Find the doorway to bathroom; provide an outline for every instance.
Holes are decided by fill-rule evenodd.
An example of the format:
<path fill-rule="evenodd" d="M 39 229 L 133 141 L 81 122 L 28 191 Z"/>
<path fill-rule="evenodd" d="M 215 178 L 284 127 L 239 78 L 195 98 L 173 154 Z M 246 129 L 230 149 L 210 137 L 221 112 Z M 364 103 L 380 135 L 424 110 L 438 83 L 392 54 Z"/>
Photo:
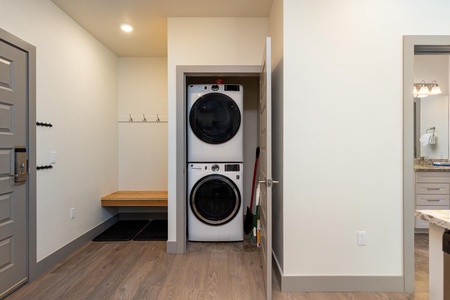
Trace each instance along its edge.
<path fill-rule="evenodd" d="M 404 232 L 403 234 L 405 291 L 414 291 L 415 253 L 415 233 L 421 231 L 424 235 L 427 231 L 416 227 L 421 226 L 414 216 L 414 212 L 416 208 L 415 178 L 414 161 L 415 157 L 424 156 L 431 155 L 430 149 L 422 147 L 416 140 L 425 136 L 425 134 L 433 133 L 433 127 L 436 132 L 436 126 L 430 126 L 421 134 L 421 125 L 427 126 L 426 124 L 420 124 L 421 119 L 417 120 L 418 112 L 421 106 L 420 101 L 415 96 L 414 89 L 417 78 L 417 71 L 420 63 L 425 57 L 419 58 L 416 56 L 423 55 L 450 55 L 450 36 L 404 36 L 403 61 L 403 139 L 404 143 L 403 150 L 403 212 Z M 440 159 L 444 159 L 444 149 L 437 152 Z M 443 137 L 448 138 L 448 128 L 444 128 L 443 132 L 447 132 Z M 420 241 L 427 240 L 420 236 L 418 236 Z M 425 85 L 428 83 L 424 77 L 423 84 Z M 447 74 L 446 84 L 448 88 L 448 76 Z M 442 122 L 448 126 L 448 120 Z M 436 56 L 431 60 L 437 60 Z M 416 105 L 413 104 L 416 98 Z M 447 105 L 447 115 L 448 113 L 448 103 Z"/>

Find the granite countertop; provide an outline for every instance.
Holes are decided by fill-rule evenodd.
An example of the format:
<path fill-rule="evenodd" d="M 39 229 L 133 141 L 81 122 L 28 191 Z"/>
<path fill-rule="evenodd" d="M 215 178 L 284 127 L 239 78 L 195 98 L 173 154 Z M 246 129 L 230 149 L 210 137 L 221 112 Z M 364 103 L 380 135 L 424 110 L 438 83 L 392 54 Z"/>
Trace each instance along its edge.
<path fill-rule="evenodd" d="M 450 172 L 450 166 L 435 166 L 430 164 L 428 165 L 414 165 L 414 171 L 419 172 Z"/>
<path fill-rule="evenodd" d="M 440 227 L 450 230 L 450 210 L 416 210 L 415 212 L 415 216 L 420 218 L 430 223 L 430 224 L 434 224 Z"/>
<path fill-rule="evenodd" d="M 432 164 L 435 163 L 449 163 L 449 159 L 430 159 L 422 157 L 420 158 L 415 158 L 414 161 L 414 171 L 419 172 L 450 172 L 450 166 L 437 166 Z"/>

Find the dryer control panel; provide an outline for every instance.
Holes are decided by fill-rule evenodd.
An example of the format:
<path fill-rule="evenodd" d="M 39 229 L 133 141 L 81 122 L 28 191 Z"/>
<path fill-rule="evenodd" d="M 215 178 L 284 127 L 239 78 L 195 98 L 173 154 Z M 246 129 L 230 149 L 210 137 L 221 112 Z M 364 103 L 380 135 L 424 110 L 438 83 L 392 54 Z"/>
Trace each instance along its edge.
<path fill-rule="evenodd" d="M 225 167 L 225 171 L 232 171 L 237 172 L 235 171 L 240 171 L 240 165 L 238 164 L 226 164 Z"/>

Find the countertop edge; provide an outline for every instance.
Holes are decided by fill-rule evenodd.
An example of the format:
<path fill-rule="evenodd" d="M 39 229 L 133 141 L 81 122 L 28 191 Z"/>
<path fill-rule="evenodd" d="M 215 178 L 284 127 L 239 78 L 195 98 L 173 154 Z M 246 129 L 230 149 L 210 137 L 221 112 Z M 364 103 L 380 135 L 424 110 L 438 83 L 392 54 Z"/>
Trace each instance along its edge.
<path fill-rule="evenodd" d="M 415 210 L 415 216 L 420 218 L 430 223 L 438 226 L 442 228 L 449 229 L 450 231 L 450 210 Z"/>
<path fill-rule="evenodd" d="M 450 167 L 446 166 L 435 166 L 429 165 L 431 166 L 414 166 L 414 171 L 417 172 L 450 172 Z"/>

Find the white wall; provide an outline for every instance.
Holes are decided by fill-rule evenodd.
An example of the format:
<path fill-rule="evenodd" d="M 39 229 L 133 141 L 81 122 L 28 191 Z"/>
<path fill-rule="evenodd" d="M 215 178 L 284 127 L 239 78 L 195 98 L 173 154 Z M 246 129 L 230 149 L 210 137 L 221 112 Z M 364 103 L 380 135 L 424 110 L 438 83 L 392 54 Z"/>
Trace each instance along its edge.
<path fill-rule="evenodd" d="M 338 1 L 284 0 L 284 128 L 285 132 L 284 155 L 284 217 L 285 221 L 284 260 L 284 273 L 290 275 L 401 275 L 403 270 L 402 201 L 402 47 L 404 35 L 450 35 L 449 3 L 442 1 L 429 1 L 425 7 L 420 1 L 379 1 L 375 2 L 342 0 Z M 367 247 L 357 247 L 356 241 L 356 230 L 367 230 Z"/>
<path fill-rule="evenodd" d="M 119 190 L 167 190 L 167 110 L 167 57 L 124 57 L 118 59 L 119 83 L 118 93 L 119 101 L 118 120 L 127 121 L 131 113 L 134 122 L 119 123 Z M 143 120 L 144 114 L 148 122 L 144 123 L 135 122 Z M 153 123 L 158 116 L 162 123 Z"/>
<path fill-rule="evenodd" d="M 414 55 L 414 83 L 420 83 L 423 79 L 427 83 L 431 83 L 434 79 L 438 83 L 440 88 L 441 88 L 442 94 L 448 94 L 449 88 L 449 55 Z"/>
<path fill-rule="evenodd" d="M 271 10 L 269 16 L 269 31 L 272 42 L 271 48 L 272 52 L 272 68 L 275 69 L 282 60 L 284 55 L 283 40 L 284 33 L 283 32 L 284 28 L 283 9 L 283 0 L 273 0 Z"/>
<path fill-rule="evenodd" d="M 100 207 L 100 197 L 117 189 L 118 182 L 117 125 L 117 57 L 108 50 L 48 0 L 2 0 L 1 4 L 0 17 L 0 27 L 37 47 L 37 121 L 53 123 L 52 129 L 37 127 L 37 164 L 42 165 L 50 164 L 50 151 L 56 151 L 57 162 L 52 170 L 37 171 L 37 257 L 39 261 L 109 218 L 112 215 Z M 76 208 L 76 219 L 69 221 L 69 210 L 72 206 Z"/>
<path fill-rule="evenodd" d="M 168 86 L 169 138 L 168 142 L 169 148 L 168 158 L 169 162 L 168 178 L 169 182 L 169 196 L 168 217 L 169 221 L 168 236 L 169 241 L 175 241 L 176 223 L 176 207 L 177 203 L 175 182 L 176 174 L 176 147 L 181 147 L 176 142 L 176 130 L 177 126 L 176 111 L 176 66 L 197 65 L 235 65 L 259 65 L 262 60 L 265 38 L 268 34 L 268 18 L 169 18 L 168 23 Z"/>
<path fill-rule="evenodd" d="M 435 137 L 435 144 L 422 145 L 420 142 L 420 156 L 424 156 L 428 158 L 437 158 L 448 159 L 449 155 L 449 102 L 448 95 L 431 95 L 424 98 L 420 98 L 421 105 L 420 106 L 420 132 L 417 137 L 419 139 L 426 133 L 434 133 Z M 435 130 L 430 130 L 433 126 Z"/>

